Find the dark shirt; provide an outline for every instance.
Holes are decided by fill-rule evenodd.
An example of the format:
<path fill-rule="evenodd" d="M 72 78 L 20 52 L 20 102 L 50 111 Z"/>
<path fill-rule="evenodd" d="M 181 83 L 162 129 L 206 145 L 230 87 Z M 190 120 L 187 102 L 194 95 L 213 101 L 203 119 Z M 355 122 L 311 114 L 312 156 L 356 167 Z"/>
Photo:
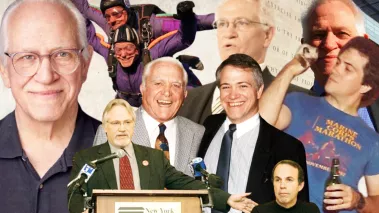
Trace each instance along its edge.
<path fill-rule="evenodd" d="M 10 113 L 2 120 L 0 120 L 0 212 L 13 213 L 68 213 L 67 202 L 67 186 L 72 166 L 72 159 L 75 153 L 78 151 L 92 146 L 95 134 L 100 122 L 92 118 L 83 112 L 79 106 L 78 114 L 73 135 L 68 146 L 57 161 L 41 179 L 29 161 L 21 146 L 14 112 Z"/>
<path fill-rule="evenodd" d="M 320 213 L 320 212 L 318 208 L 314 203 L 310 203 L 301 201 L 297 201 L 297 202 L 294 206 L 287 209 L 279 205 L 278 205 L 276 201 L 271 201 L 271 202 L 263 204 L 257 206 L 253 209 L 252 213 Z"/>

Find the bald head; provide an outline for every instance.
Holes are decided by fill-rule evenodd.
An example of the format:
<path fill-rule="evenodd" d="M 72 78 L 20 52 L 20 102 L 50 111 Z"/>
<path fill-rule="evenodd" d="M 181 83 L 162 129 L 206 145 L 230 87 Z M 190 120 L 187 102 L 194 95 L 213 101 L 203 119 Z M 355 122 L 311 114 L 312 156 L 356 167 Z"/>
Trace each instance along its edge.
<path fill-rule="evenodd" d="M 40 41 L 43 41 L 44 34 L 59 27 L 56 26 L 69 26 L 66 30 L 73 35 L 78 46 L 82 48 L 87 47 L 88 44 L 86 36 L 85 20 L 70 0 L 22 0 L 11 3 L 3 15 L 0 31 L 0 53 L 7 52 L 12 52 L 8 49 L 14 49 L 27 43 L 32 42 L 28 34 L 29 31 L 36 29 L 40 30 Z M 25 39 L 23 44 L 15 44 L 13 36 L 20 36 Z M 89 55 L 86 48 L 83 52 L 84 58 L 88 59 Z M 7 64 L 3 54 L 0 54 L 0 57 L 3 64 Z"/>

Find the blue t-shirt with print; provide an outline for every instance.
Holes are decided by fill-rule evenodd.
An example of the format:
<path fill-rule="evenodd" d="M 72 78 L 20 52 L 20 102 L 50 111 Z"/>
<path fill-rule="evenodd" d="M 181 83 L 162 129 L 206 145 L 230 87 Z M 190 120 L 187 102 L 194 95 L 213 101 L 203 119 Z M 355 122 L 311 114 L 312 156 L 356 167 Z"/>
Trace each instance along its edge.
<path fill-rule="evenodd" d="M 322 212 L 323 206 L 324 184 L 330 173 L 331 162 L 333 158 L 338 157 L 340 161 L 340 176 L 342 183 L 348 185 L 357 190 L 358 186 L 358 182 L 362 176 L 370 176 L 379 174 L 379 135 L 372 129 L 367 126 L 361 118 L 349 115 L 335 108 L 326 101 L 324 97 L 317 97 L 311 96 L 301 93 L 289 93 L 285 99 L 284 103 L 291 111 L 292 115 L 292 119 L 291 123 L 285 132 L 295 137 L 301 141 L 305 147 L 307 162 L 308 177 L 310 193 L 310 201 L 316 203 Z M 354 212 L 358 212 L 354 210 L 352 211 L 340 211 L 341 213 Z"/>

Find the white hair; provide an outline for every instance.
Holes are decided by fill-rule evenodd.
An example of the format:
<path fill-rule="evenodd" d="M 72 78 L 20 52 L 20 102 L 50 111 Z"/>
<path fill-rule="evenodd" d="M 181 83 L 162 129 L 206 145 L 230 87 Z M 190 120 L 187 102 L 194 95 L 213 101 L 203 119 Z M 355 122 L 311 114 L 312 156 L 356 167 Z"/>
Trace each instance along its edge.
<path fill-rule="evenodd" d="M 153 67 L 158 63 L 170 63 L 174 65 L 177 65 L 183 73 L 183 79 L 184 83 L 183 87 L 185 90 L 188 82 L 188 77 L 187 73 L 182 64 L 178 60 L 171 57 L 162 57 L 149 62 L 144 68 L 144 70 L 142 76 L 142 84 L 144 88 L 145 86 L 146 80 L 150 73 Z"/>
<path fill-rule="evenodd" d="M 309 20 L 312 15 L 317 7 L 327 2 L 335 1 L 339 1 L 343 3 L 351 9 L 354 15 L 355 19 L 355 26 L 359 36 L 363 36 L 366 33 L 365 28 L 364 18 L 362 12 L 358 6 L 351 0 L 312 0 L 311 4 L 310 5 L 306 11 L 302 15 L 301 21 L 302 23 L 303 33 L 303 37 L 305 41 L 309 41 L 310 39 L 310 32 L 311 34 L 309 27 Z"/>
<path fill-rule="evenodd" d="M 8 35 L 7 31 L 9 26 L 9 21 L 11 16 L 16 9 L 20 7 L 23 3 L 28 2 L 46 2 L 58 4 L 62 6 L 70 12 L 74 18 L 76 24 L 76 28 L 74 31 L 78 33 L 77 35 L 78 37 L 80 46 L 84 49 L 82 54 L 85 60 L 89 60 L 89 55 L 87 47 L 88 43 L 86 34 L 86 30 L 85 19 L 75 6 L 70 0 L 17 0 L 10 4 L 3 15 L 0 28 L 0 59 L 4 66 L 6 65 L 6 57 L 4 53 L 9 48 Z"/>
<path fill-rule="evenodd" d="M 259 13 L 258 17 L 259 17 L 261 23 L 268 24 L 266 25 L 262 25 L 265 31 L 269 30 L 270 28 L 275 26 L 275 17 L 271 8 L 268 4 L 269 4 L 269 0 L 243 0 L 245 1 L 258 3 L 259 5 Z M 219 3 L 218 8 L 220 7 L 228 1 L 230 0 L 224 0 Z M 218 18 L 218 14 L 217 9 L 215 15 L 215 20 L 219 19 Z"/>

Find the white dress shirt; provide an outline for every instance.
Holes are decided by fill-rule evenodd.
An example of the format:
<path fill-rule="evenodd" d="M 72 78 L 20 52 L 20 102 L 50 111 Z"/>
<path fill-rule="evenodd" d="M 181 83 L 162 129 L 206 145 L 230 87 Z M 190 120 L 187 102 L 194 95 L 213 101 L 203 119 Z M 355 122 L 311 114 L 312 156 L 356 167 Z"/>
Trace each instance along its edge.
<path fill-rule="evenodd" d="M 259 132 L 260 120 L 258 113 L 242 123 L 236 125 L 236 130 L 233 135 L 233 139 L 231 151 L 230 169 L 229 173 L 228 188 L 228 193 L 235 194 L 245 193 L 251 164 Z M 229 128 L 231 122 L 227 117 L 226 119 L 212 140 L 204 158 L 204 159 L 208 172 L 216 174 L 222 141 L 223 136 Z M 228 212 L 232 213 L 241 212 L 234 209 L 232 209 Z"/>
<path fill-rule="evenodd" d="M 177 121 L 176 117 L 164 123 L 166 127 L 164 134 L 168 142 L 169 146 L 170 160 L 170 164 L 174 166 L 176 153 L 175 151 L 176 147 L 177 125 Z M 142 117 L 144 121 L 148 134 L 150 142 L 151 147 L 155 149 L 155 143 L 160 131 L 159 129 L 159 125 L 160 123 L 153 118 L 142 108 Z"/>

